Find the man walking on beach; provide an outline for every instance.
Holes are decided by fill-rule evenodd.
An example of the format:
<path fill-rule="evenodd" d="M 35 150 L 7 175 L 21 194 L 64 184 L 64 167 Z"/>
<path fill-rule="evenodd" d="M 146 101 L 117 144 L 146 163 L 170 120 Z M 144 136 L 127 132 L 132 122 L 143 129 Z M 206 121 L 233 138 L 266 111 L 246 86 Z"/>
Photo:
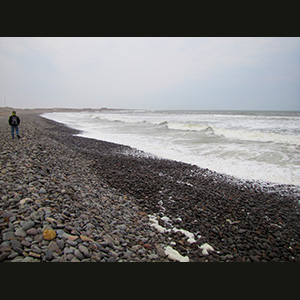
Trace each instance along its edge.
<path fill-rule="evenodd" d="M 20 118 L 16 115 L 16 111 L 13 111 L 11 116 L 9 118 L 9 122 L 8 120 L 10 127 L 11 125 L 11 133 L 13 140 L 14 138 L 14 131 L 16 131 L 17 137 L 20 138 L 19 133 L 19 129 L 18 127 L 20 123 Z"/>

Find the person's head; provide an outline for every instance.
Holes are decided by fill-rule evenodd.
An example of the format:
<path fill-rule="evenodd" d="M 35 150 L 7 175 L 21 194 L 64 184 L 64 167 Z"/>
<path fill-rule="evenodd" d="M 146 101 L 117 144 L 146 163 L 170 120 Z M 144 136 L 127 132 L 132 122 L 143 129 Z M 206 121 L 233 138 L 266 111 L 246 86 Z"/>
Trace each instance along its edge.
<path fill-rule="evenodd" d="M 12 111 L 12 115 L 16 115 L 16 111 Z"/>

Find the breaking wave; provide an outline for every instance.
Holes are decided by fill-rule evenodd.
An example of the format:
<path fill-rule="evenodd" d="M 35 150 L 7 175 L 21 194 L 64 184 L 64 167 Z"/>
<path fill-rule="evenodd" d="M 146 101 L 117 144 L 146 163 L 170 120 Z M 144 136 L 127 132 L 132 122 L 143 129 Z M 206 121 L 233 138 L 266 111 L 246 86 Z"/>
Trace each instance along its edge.
<path fill-rule="evenodd" d="M 274 112 L 224 112 L 220 113 L 214 112 L 188 111 L 127 111 L 53 113 L 43 115 L 48 118 L 65 124 L 81 131 L 80 136 L 88 137 L 129 146 L 160 157 L 181 161 L 244 179 L 250 179 L 289 184 L 300 186 L 300 113 Z"/>

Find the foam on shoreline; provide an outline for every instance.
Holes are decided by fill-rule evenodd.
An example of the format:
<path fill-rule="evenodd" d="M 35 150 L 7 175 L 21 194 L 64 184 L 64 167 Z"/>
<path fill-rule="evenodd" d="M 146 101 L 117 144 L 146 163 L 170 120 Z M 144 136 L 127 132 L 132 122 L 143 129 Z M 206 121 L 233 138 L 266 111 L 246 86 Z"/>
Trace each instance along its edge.
<path fill-rule="evenodd" d="M 25 117 L 19 132 L 24 140 L 19 140 L 25 147 L 27 142 L 33 145 L 36 153 L 46 156 L 48 147 L 51 147 L 52 156 L 59 155 L 53 145 L 61 145 L 69 164 L 73 164 L 80 157 L 83 170 L 66 169 L 70 176 L 89 177 L 88 169 L 92 171 L 91 183 L 87 184 L 87 191 L 79 197 L 83 206 L 86 197 L 95 190 L 97 186 L 104 186 L 115 195 L 114 201 L 107 205 L 125 207 L 138 207 L 139 217 L 150 216 L 144 219 L 152 230 L 150 238 L 139 240 L 144 249 L 160 249 L 160 253 L 175 255 L 168 246 L 183 257 L 187 257 L 191 261 L 300 261 L 299 238 L 300 227 L 299 216 L 299 198 L 294 186 L 286 185 L 267 185 L 252 181 L 240 181 L 225 175 L 184 163 L 140 155 L 126 155 L 133 149 L 127 146 L 76 136 L 78 132 L 63 125 L 35 115 Z M 62 156 L 47 162 L 49 166 L 41 171 L 46 172 L 61 162 Z M 131 227 L 135 235 L 139 236 L 144 230 L 139 226 L 140 232 Z M 126 202 L 124 197 L 120 204 L 117 199 L 120 195 L 128 197 Z M 9 138 L 9 132 L 4 130 L 3 139 Z M 25 201 L 24 205 L 31 205 L 31 202 Z M 62 180 L 67 181 L 65 174 Z M 40 142 L 38 137 L 44 137 Z M 29 164 L 23 167 L 30 168 Z M 109 220 L 110 224 L 115 221 Z"/>

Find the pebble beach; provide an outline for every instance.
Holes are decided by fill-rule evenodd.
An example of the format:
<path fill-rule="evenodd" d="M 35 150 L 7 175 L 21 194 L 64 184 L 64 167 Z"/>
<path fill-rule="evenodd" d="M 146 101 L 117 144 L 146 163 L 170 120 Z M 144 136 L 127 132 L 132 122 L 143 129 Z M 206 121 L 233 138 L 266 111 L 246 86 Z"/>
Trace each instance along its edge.
<path fill-rule="evenodd" d="M 22 112 L 17 113 L 21 119 L 20 139 L 12 139 L 8 122 L 9 114 L 0 116 L 0 262 L 276 262 L 300 262 L 300 188 L 293 185 L 276 184 L 242 180 L 189 164 L 155 157 L 127 146 L 76 136 L 77 131 L 40 116 L 41 112 Z"/>

